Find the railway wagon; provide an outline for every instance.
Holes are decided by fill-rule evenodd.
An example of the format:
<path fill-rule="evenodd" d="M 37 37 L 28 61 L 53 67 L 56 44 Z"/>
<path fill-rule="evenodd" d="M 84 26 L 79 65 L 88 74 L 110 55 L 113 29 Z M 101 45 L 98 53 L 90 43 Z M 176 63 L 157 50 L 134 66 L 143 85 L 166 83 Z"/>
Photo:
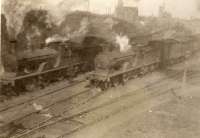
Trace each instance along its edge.
<path fill-rule="evenodd" d="M 179 42 L 175 40 L 172 40 L 168 39 L 170 40 L 151 41 L 146 45 L 141 46 L 139 45 L 133 48 L 127 52 L 125 53 L 120 53 L 118 50 L 119 54 L 113 56 L 113 51 L 105 52 L 101 53 L 96 57 L 95 62 L 95 69 L 90 75 L 89 79 L 92 86 L 99 88 L 102 90 L 106 90 L 110 87 L 116 86 L 120 84 L 124 84 L 127 80 L 141 76 L 149 72 L 151 72 L 157 69 L 162 68 L 166 68 L 166 67 L 180 62 L 184 60 L 186 56 L 190 54 L 191 53 L 193 48 L 188 48 L 188 45 L 184 45 Z M 116 66 L 118 66 L 118 68 L 112 68 Z M 129 54 L 132 53 L 131 55 Z"/>

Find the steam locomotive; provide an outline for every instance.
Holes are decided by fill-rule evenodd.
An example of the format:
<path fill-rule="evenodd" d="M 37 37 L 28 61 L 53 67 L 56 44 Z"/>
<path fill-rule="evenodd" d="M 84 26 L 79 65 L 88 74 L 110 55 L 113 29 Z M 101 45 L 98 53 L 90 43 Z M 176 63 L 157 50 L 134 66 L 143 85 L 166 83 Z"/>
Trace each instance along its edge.
<path fill-rule="evenodd" d="M 117 48 L 105 48 L 103 52 L 97 55 L 95 59 L 95 69 L 89 76 L 90 84 L 95 87 L 102 89 L 100 90 L 105 90 L 109 88 L 109 87 L 113 87 L 118 85 L 123 84 L 128 80 L 132 78 L 136 78 L 145 74 L 153 71 L 159 68 L 166 68 L 166 67 L 183 61 L 190 55 L 197 50 L 198 46 L 186 44 L 184 44 L 173 39 L 168 39 L 164 40 L 158 40 L 150 41 L 144 45 L 136 45 L 131 47 L 128 51 L 122 52 Z"/>
<path fill-rule="evenodd" d="M 66 78 L 70 80 L 76 76 L 81 73 L 92 70 L 89 65 L 85 54 L 89 53 L 92 48 L 87 48 L 77 43 L 73 42 L 69 40 L 60 40 L 56 39 L 40 45 L 42 47 L 35 49 L 29 49 L 22 51 L 17 51 L 16 49 L 17 41 L 11 41 L 9 45 L 10 45 L 13 52 L 7 53 L 2 58 L 3 62 L 4 72 L 1 77 L 0 81 L 1 87 L 1 94 L 8 95 L 12 94 L 18 95 L 22 92 L 29 91 L 33 91 L 39 88 L 44 88 L 52 82 L 65 79 Z"/>

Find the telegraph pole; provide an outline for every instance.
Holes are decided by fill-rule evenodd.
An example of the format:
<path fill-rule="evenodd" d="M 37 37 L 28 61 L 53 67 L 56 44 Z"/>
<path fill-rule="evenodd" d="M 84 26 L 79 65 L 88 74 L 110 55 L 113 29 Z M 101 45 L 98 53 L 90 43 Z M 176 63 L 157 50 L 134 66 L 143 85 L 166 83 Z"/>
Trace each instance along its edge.
<path fill-rule="evenodd" d="M 87 0 L 87 11 L 90 12 L 90 0 Z"/>
<path fill-rule="evenodd" d="M 185 91 L 186 87 L 187 73 L 187 64 L 188 64 L 186 60 L 185 60 L 184 64 L 184 68 L 182 82 L 182 92 L 187 92 Z"/>
<path fill-rule="evenodd" d="M 187 59 L 189 58 L 190 54 L 187 50 L 186 52 L 184 64 L 184 69 L 182 81 L 182 92 L 186 92 L 186 87 L 187 77 L 188 63 Z"/>

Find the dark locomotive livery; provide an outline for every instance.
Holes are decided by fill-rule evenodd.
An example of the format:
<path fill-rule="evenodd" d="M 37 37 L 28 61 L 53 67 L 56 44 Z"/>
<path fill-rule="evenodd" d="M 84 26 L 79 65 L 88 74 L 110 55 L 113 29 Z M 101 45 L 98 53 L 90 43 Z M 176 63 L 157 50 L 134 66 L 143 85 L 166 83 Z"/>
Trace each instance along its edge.
<path fill-rule="evenodd" d="M 66 78 L 70 80 L 72 78 L 76 76 L 80 73 L 82 73 L 90 70 L 87 65 L 88 63 L 84 57 L 86 52 L 91 49 L 83 47 L 79 44 L 72 42 L 69 40 L 55 40 L 42 45 L 41 49 L 26 50 L 19 53 L 15 51 L 15 52 L 6 55 L 12 56 L 12 60 L 6 59 L 5 63 L 13 63 L 8 65 L 7 64 L 3 64 L 5 72 L 1 77 L 1 89 L 3 94 L 9 94 L 12 90 L 16 94 L 25 91 L 32 91 L 38 88 L 42 88 L 54 81 L 62 80 Z M 14 47 L 18 44 L 15 40 L 9 43 Z"/>
<path fill-rule="evenodd" d="M 172 39 L 164 40 L 150 41 L 145 45 L 135 45 L 125 52 L 120 51 L 119 47 L 116 49 L 116 44 L 104 43 L 102 41 L 97 44 L 95 40 L 96 46 L 90 46 L 95 44 L 91 41 L 98 38 L 86 37 L 84 42 L 80 44 L 64 39 L 56 40 L 48 42 L 42 45 L 40 49 L 34 49 L 22 51 L 19 53 L 14 50 L 6 55 L 11 58 L 7 58 L 5 63 L 10 63 L 4 65 L 5 74 L 1 77 L 1 89 L 3 94 L 10 94 L 10 92 L 16 92 L 13 94 L 18 94 L 24 91 L 32 91 L 38 88 L 43 88 L 53 82 L 65 79 L 69 80 L 81 73 L 92 71 L 90 74 L 89 78 L 91 85 L 98 87 L 104 90 L 112 86 L 116 86 L 120 84 L 123 84 L 128 80 L 132 78 L 136 78 L 154 70 L 160 68 L 164 68 L 167 66 L 182 62 L 186 57 L 187 55 L 191 55 L 198 48 L 184 44 Z M 17 45 L 17 41 L 11 41 L 12 49 Z"/>
<path fill-rule="evenodd" d="M 187 56 L 192 54 L 195 51 L 199 49 L 199 37 L 195 40 L 191 40 L 184 42 L 177 41 L 176 39 L 161 39 L 161 37 L 157 40 L 147 40 L 148 44 L 139 44 L 141 43 L 133 44 L 127 51 L 121 51 L 117 44 L 112 42 L 113 35 L 118 33 L 108 33 L 104 36 L 105 27 L 102 34 L 101 30 L 88 33 L 83 36 L 83 41 L 77 42 L 64 37 L 51 37 L 41 44 L 39 41 L 33 46 L 27 46 L 25 45 L 26 49 L 17 48 L 23 43 L 15 40 L 10 41 L 6 25 L 6 20 L 4 16 L 2 16 L 2 33 L 1 37 L 2 41 L 1 50 L 1 58 L 4 72 L 0 74 L 0 94 L 8 95 L 13 94 L 17 95 L 25 91 L 33 91 L 39 88 L 44 88 L 53 82 L 54 82 L 66 79 L 70 80 L 77 76 L 78 74 L 92 71 L 89 76 L 89 80 L 94 87 L 100 87 L 103 91 L 111 86 L 116 86 L 119 84 L 124 84 L 127 80 L 141 76 L 158 68 L 164 68 L 170 65 L 178 63 L 184 60 Z M 189 41 L 193 42 L 197 40 L 197 45 L 191 45 Z M 163 31 L 158 31 L 159 34 Z M 31 40 L 32 41 L 36 41 L 35 39 Z M 149 35 L 150 39 L 151 35 Z"/>
<path fill-rule="evenodd" d="M 136 78 L 154 70 L 160 68 L 166 68 L 166 67 L 183 61 L 191 54 L 198 49 L 198 45 L 196 46 L 194 45 L 184 44 L 172 39 L 167 39 L 165 40 L 160 40 L 150 41 L 145 45 L 138 45 L 134 46 L 129 50 L 125 52 L 120 52 L 119 48 L 111 49 L 107 49 L 103 52 L 97 55 L 95 59 L 95 70 L 90 74 L 89 78 L 91 85 L 101 89 L 101 90 L 105 90 L 110 87 L 120 85 L 118 84 L 123 84 L 128 80 L 132 78 Z"/>

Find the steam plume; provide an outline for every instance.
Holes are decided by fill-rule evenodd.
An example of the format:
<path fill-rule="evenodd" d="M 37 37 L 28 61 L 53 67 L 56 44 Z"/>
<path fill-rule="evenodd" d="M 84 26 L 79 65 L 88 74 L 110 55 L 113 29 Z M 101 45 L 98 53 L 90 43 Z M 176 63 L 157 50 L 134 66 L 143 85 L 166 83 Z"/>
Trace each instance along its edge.
<path fill-rule="evenodd" d="M 65 41 L 69 39 L 71 40 L 75 40 L 77 42 L 82 41 L 82 40 L 88 32 L 89 30 L 89 23 L 88 18 L 83 18 L 80 22 L 80 26 L 77 30 L 73 31 L 72 30 L 69 26 L 67 26 L 62 30 L 61 34 L 57 35 L 55 35 L 46 39 L 46 43 L 49 43 L 53 41 Z"/>
<path fill-rule="evenodd" d="M 127 36 L 117 35 L 116 38 L 116 42 L 119 46 L 120 50 L 120 52 L 127 52 L 131 47 L 131 45 L 129 43 L 129 38 Z"/>
<path fill-rule="evenodd" d="M 24 1 L 20 0 L 21 1 L 13 0 L 4 0 L 2 3 L 2 13 L 6 15 L 7 21 L 8 31 L 11 36 L 13 33 L 14 37 L 19 31 L 21 27 L 23 20 L 24 17 L 26 12 L 31 8 L 31 1 L 29 0 Z"/>

